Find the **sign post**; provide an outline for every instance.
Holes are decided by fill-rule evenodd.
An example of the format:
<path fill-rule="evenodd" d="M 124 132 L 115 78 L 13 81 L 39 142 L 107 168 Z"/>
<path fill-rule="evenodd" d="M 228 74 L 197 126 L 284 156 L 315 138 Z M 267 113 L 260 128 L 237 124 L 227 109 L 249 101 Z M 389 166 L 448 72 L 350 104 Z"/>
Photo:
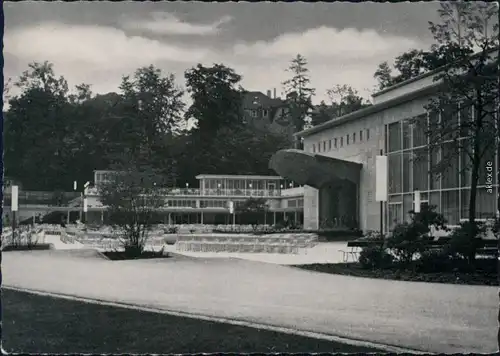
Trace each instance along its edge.
<path fill-rule="evenodd" d="M 17 243 L 16 236 L 17 219 L 18 205 L 18 186 L 14 184 L 11 188 L 11 201 L 12 221 L 12 237 L 14 244 Z"/>
<path fill-rule="evenodd" d="M 235 225 L 235 216 L 234 207 L 234 203 L 233 201 L 229 201 L 228 203 L 229 207 L 229 211 L 231 215 L 232 213 L 233 221 L 233 228 Z"/>
<path fill-rule="evenodd" d="M 388 169 L 387 164 L 387 156 L 384 156 L 382 150 L 380 150 L 380 155 L 376 156 L 376 201 L 380 202 L 380 232 L 383 237 L 384 235 L 384 215 L 383 206 L 387 199 L 387 188 L 388 184 L 387 173 Z"/>

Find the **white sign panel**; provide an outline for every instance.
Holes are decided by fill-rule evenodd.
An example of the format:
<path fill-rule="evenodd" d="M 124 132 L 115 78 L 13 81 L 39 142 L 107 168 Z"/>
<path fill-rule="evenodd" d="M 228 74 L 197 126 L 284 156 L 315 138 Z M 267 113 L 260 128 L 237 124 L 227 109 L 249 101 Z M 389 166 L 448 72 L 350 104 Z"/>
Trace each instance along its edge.
<path fill-rule="evenodd" d="M 77 181 L 74 181 L 74 183 L 73 187 L 76 192 L 77 189 Z"/>
<path fill-rule="evenodd" d="M 18 211 L 18 187 L 17 185 L 13 185 L 11 188 L 11 210 L 14 211 Z"/>
<path fill-rule="evenodd" d="M 87 198 L 84 198 L 83 201 L 83 211 L 86 212 L 88 211 Z"/>
<path fill-rule="evenodd" d="M 388 194 L 387 189 L 388 185 L 387 168 L 387 156 L 376 156 L 376 195 L 375 200 L 379 202 L 383 202 L 387 201 L 387 196 Z"/>
<path fill-rule="evenodd" d="M 229 201 L 228 204 L 230 214 L 233 214 L 234 212 L 234 203 L 233 201 Z"/>
<path fill-rule="evenodd" d="M 420 213 L 421 203 L 421 196 L 420 191 L 416 190 L 415 192 L 414 190 L 414 212 L 416 213 Z"/>

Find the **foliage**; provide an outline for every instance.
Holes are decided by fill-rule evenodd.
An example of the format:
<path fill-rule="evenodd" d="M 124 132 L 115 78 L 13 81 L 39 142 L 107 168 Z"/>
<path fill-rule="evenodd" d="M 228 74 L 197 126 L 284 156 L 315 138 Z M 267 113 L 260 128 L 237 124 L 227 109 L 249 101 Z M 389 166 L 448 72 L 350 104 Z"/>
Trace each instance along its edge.
<path fill-rule="evenodd" d="M 148 233 L 152 226 L 154 216 L 157 209 L 162 207 L 165 203 L 157 188 L 157 182 L 161 179 L 150 167 L 137 164 L 131 164 L 127 165 L 123 164 L 118 174 L 113 175 L 109 182 L 103 184 L 100 188 L 101 200 L 109 213 L 109 218 L 111 223 L 119 228 L 124 232 L 121 241 L 127 254 L 136 256 L 142 253 L 148 238 Z"/>
<path fill-rule="evenodd" d="M 247 199 L 241 204 L 236 206 L 235 212 L 243 216 L 247 220 L 253 222 L 253 225 L 257 225 L 260 217 L 267 212 L 268 208 L 267 204 L 267 200 L 263 198 L 255 198 L 251 197 Z"/>
<path fill-rule="evenodd" d="M 425 249 L 426 242 L 425 235 L 429 228 L 420 222 L 413 221 L 410 223 L 404 223 L 396 225 L 390 237 L 387 238 L 386 245 L 393 253 L 402 266 L 407 266 L 410 264 L 417 253 L 422 253 Z"/>
<path fill-rule="evenodd" d="M 393 257 L 387 250 L 383 245 L 375 245 L 362 248 L 359 257 L 359 262 L 362 267 L 366 269 L 371 269 L 386 268 L 392 265 L 393 261 Z"/>
<path fill-rule="evenodd" d="M 481 244 L 481 237 L 485 231 L 485 227 L 483 223 L 466 221 L 468 222 L 461 223 L 459 228 L 453 230 L 450 241 L 447 247 L 448 252 L 451 256 L 466 259 L 469 265 L 473 265 L 475 261 L 476 253 Z"/>
<path fill-rule="evenodd" d="M 418 271 L 425 273 L 430 273 L 443 272 L 451 269 L 452 261 L 448 252 L 445 249 L 441 248 L 436 250 L 435 249 L 423 251 L 418 259 Z"/>
<path fill-rule="evenodd" d="M 430 143 L 427 150 L 432 158 L 440 154 L 440 160 L 431 160 L 431 171 L 438 176 L 447 171 L 456 174 L 458 157 L 464 156 L 462 171 L 470 173 L 469 222 L 473 222 L 475 218 L 477 189 L 481 167 L 485 166 L 487 161 L 493 161 L 493 155 L 498 145 L 498 134 L 495 117 L 498 113 L 498 66 L 494 63 L 493 55 L 499 44 L 498 40 L 497 5 L 469 2 L 458 2 L 454 3 L 441 3 L 440 15 L 442 24 L 430 23 L 430 29 L 437 43 L 433 48 L 452 53 L 448 63 L 434 79 L 442 82 L 442 87 L 425 108 L 434 115 L 430 121 L 426 134 Z M 456 116 L 460 113 L 462 118 L 459 123 Z M 441 120 L 437 119 L 436 113 L 441 113 Z M 476 54 L 470 55 L 478 48 Z"/>
<path fill-rule="evenodd" d="M 201 132 L 204 138 L 208 138 L 223 127 L 238 126 L 242 124 L 242 90 L 236 87 L 241 80 L 241 76 L 237 74 L 234 70 L 221 64 L 216 64 L 211 67 L 206 67 L 200 64 L 185 72 L 187 91 L 190 95 L 193 103 L 188 109 L 184 116 L 186 120 L 192 119 L 196 120 L 197 129 Z"/>
<path fill-rule="evenodd" d="M 309 71 L 307 67 L 307 59 L 298 53 L 297 56 L 292 60 L 287 72 L 291 73 L 292 77 L 282 83 L 287 94 L 285 101 L 287 109 L 286 114 L 288 122 L 293 126 L 295 132 L 298 132 L 304 129 L 304 125 L 306 122 L 306 118 L 310 113 L 313 108 L 312 99 L 316 90 L 310 87 L 310 82 Z"/>
<path fill-rule="evenodd" d="M 424 230 L 427 235 L 430 231 L 430 227 L 433 227 L 437 230 L 442 230 L 447 231 L 449 230 L 446 225 L 447 221 L 441 213 L 436 212 L 437 207 L 436 205 L 422 204 L 420 212 L 417 213 L 413 210 L 409 211 L 412 217 L 412 221 L 423 225 L 423 228 L 428 227 Z"/>

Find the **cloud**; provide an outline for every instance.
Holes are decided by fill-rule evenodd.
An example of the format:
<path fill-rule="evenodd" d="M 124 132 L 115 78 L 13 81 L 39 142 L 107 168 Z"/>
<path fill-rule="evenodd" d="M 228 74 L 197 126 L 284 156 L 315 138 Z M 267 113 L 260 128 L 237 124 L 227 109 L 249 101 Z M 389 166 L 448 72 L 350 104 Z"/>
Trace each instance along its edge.
<path fill-rule="evenodd" d="M 168 13 L 160 12 L 162 13 L 153 13 L 153 20 L 139 21 L 128 21 L 123 24 L 125 28 L 133 30 L 144 30 L 154 34 L 167 35 L 210 35 L 218 33 L 220 30 L 220 26 L 232 20 L 232 18 L 228 16 L 224 16 L 219 20 L 211 24 L 194 24 L 183 22 L 172 15 Z"/>
<path fill-rule="evenodd" d="M 265 42 L 261 41 L 250 45 L 244 44 L 238 44 L 234 48 L 236 54 L 244 56 L 250 55 L 263 58 L 292 57 L 299 53 L 307 57 L 328 57 L 348 59 L 372 58 L 392 53 L 406 50 L 413 47 L 419 46 L 419 41 L 412 39 L 390 35 L 383 35 L 373 30 L 360 30 L 349 28 L 341 30 L 327 27 L 318 27 L 320 28 L 311 29 L 303 33 L 296 33 L 284 34 L 269 42 Z"/>
<path fill-rule="evenodd" d="M 37 26 L 16 30 L 12 32 L 7 31 L 4 38 L 5 47 L 4 51 L 14 55 L 19 58 L 26 58 L 30 60 L 45 60 L 78 64 L 84 64 L 99 67 L 125 68 L 141 66 L 160 61 L 182 62 L 203 61 L 210 51 L 197 48 L 183 47 L 140 36 L 128 36 L 122 31 L 111 27 L 93 26 L 69 26 L 57 23 L 44 23 Z"/>
<path fill-rule="evenodd" d="M 308 59 L 312 87 L 316 88 L 315 103 L 327 99 L 326 90 L 337 84 L 347 84 L 358 90 L 360 94 L 368 98 L 365 88 L 372 88 L 376 84 L 373 75 L 379 63 L 387 60 L 391 62 L 398 54 L 409 49 L 426 47 L 417 40 L 383 34 L 373 31 L 359 31 L 352 29 L 339 30 L 331 28 L 321 27 L 301 33 L 284 34 L 271 41 L 246 44 L 234 41 L 234 45 L 226 44 L 225 49 L 212 47 L 208 42 L 190 46 L 187 40 L 180 44 L 138 36 L 127 36 L 125 32 L 116 28 L 100 26 L 70 26 L 58 23 L 44 23 L 35 26 L 5 32 L 6 77 L 20 75 L 18 68 L 25 68 L 29 62 L 47 60 L 53 63 L 57 75 L 65 75 L 70 87 L 83 82 L 91 84 L 93 92 L 102 93 L 118 90 L 122 75 L 130 74 L 139 67 L 153 64 L 167 73 L 174 73 L 179 84 L 183 85 L 183 71 L 199 63 L 207 66 L 221 62 L 243 76 L 242 86 L 250 90 L 259 90 L 263 92 L 276 88 L 278 95 L 283 91 L 281 83 L 291 76 L 285 70 L 298 52 Z"/>

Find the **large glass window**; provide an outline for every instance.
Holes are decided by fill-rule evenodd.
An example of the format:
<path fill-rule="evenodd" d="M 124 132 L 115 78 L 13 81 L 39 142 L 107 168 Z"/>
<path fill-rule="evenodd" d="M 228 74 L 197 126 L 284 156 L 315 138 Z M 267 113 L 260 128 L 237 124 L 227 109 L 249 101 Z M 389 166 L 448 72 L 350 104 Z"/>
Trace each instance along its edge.
<path fill-rule="evenodd" d="M 410 152 L 404 152 L 403 155 L 403 192 L 408 192 L 412 191 L 411 181 L 412 175 L 412 153 Z"/>
<path fill-rule="evenodd" d="M 404 216 L 403 217 L 405 221 L 409 221 L 410 220 L 410 216 L 409 212 L 413 210 L 414 209 L 413 202 L 414 195 L 412 194 L 404 194 L 403 197 L 403 212 Z"/>
<path fill-rule="evenodd" d="M 436 209 L 437 212 L 441 212 L 440 192 L 438 191 L 436 192 L 430 192 L 429 195 L 429 204 L 430 206 L 434 206 L 438 207 Z"/>
<path fill-rule="evenodd" d="M 388 155 L 388 169 L 389 193 L 402 193 L 402 168 L 401 153 L 394 153 Z"/>
<path fill-rule="evenodd" d="M 469 136 L 470 128 L 470 124 L 472 116 L 472 107 L 471 105 L 466 103 L 462 103 L 460 106 L 460 137 L 465 137 Z"/>
<path fill-rule="evenodd" d="M 452 143 L 448 144 L 443 144 L 443 158 L 446 163 L 446 168 L 443 172 L 442 179 L 442 189 L 457 188 L 459 185 L 459 174 L 460 176 L 459 167 L 459 157 L 457 154 L 457 150 L 456 146 Z"/>
<path fill-rule="evenodd" d="M 458 225 L 460 217 L 459 196 L 459 190 L 453 190 L 451 191 L 443 191 L 441 199 L 442 207 L 442 213 L 443 215 L 450 225 Z"/>
<path fill-rule="evenodd" d="M 440 189 L 440 181 L 441 179 L 440 174 L 436 173 L 435 168 L 439 163 L 440 161 L 440 150 L 441 149 L 437 148 L 431 151 L 430 156 L 430 188 L 431 190 Z"/>
<path fill-rule="evenodd" d="M 458 106 L 454 105 L 445 105 L 441 113 L 441 119 L 440 124 L 443 135 L 443 140 L 452 140 L 457 137 L 458 119 Z"/>
<path fill-rule="evenodd" d="M 467 146 L 460 148 L 460 165 L 461 165 L 460 169 L 461 183 L 460 182 L 461 187 L 470 187 L 471 183 L 471 160 L 469 156 L 470 152 Z M 466 145 L 466 141 L 462 141 L 462 145 Z"/>
<path fill-rule="evenodd" d="M 402 136 L 403 144 L 403 149 L 406 149 L 411 148 L 411 121 L 408 119 L 406 119 L 402 121 L 402 128 L 403 138 Z"/>
<path fill-rule="evenodd" d="M 403 208 L 401 203 L 396 203 L 398 204 L 389 204 L 388 207 L 388 230 L 392 230 L 395 226 L 403 221 Z"/>
<path fill-rule="evenodd" d="M 392 152 L 401 150 L 402 145 L 401 142 L 401 126 L 400 122 L 396 122 L 389 125 L 388 126 L 388 137 L 389 135 L 388 144 L 388 152 Z"/>
<path fill-rule="evenodd" d="M 427 124 L 427 114 L 423 114 L 413 119 L 413 126 L 412 124 L 413 132 L 413 147 L 417 147 L 424 146 L 427 144 L 427 134 L 426 134 L 428 122 Z"/>
<path fill-rule="evenodd" d="M 412 190 L 419 190 L 423 191 L 428 190 L 428 180 L 429 176 L 428 167 L 428 153 L 426 149 L 414 149 L 412 158 L 413 168 L 413 185 Z"/>
<path fill-rule="evenodd" d="M 461 197 L 460 208 L 461 214 L 460 212 L 461 217 L 459 218 L 464 219 L 468 219 L 469 212 L 469 208 L 470 190 L 468 189 L 464 189 L 460 190 Z"/>

